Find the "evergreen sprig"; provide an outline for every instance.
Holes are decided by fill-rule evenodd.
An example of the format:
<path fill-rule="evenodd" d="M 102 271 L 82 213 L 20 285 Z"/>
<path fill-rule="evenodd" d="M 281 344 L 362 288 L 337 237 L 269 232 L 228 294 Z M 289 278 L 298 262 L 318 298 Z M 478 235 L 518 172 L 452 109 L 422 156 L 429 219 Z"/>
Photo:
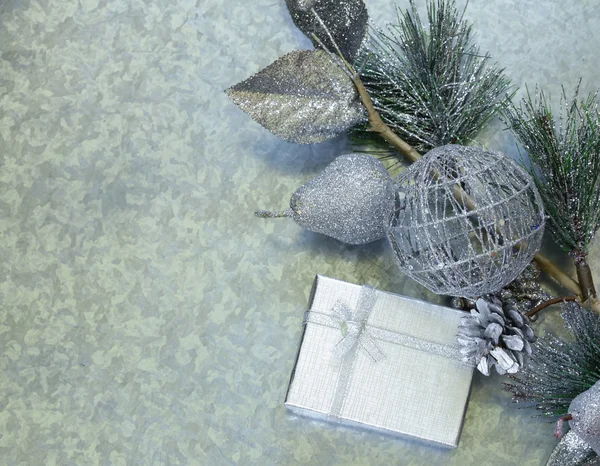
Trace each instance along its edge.
<path fill-rule="evenodd" d="M 533 96 L 528 92 L 518 108 L 512 104 L 505 112 L 508 125 L 528 154 L 532 165 L 529 170 L 543 199 L 545 211 L 549 217 L 549 226 L 557 242 L 564 250 L 573 254 L 576 259 L 583 259 L 587 254 L 589 245 L 600 225 L 600 116 L 596 94 L 590 93 L 585 99 L 579 100 L 579 85 L 572 99 L 568 99 L 563 88 L 560 113 L 557 118 L 553 113 L 550 100 L 542 91 L 536 90 Z"/>
<path fill-rule="evenodd" d="M 356 68 L 360 70 L 360 77 L 384 122 L 409 143 L 422 152 L 447 143 L 468 144 L 486 124 L 510 100 L 510 81 L 496 65 L 490 63 L 490 55 L 480 55 L 478 47 L 473 42 L 472 26 L 466 22 L 458 11 L 454 0 L 429 0 L 427 8 L 429 28 L 423 26 L 413 0 L 410 8 L 404 11 L 397 8 L 397 23 L 389 25 L 387 31 L 372 30 L 368 44 L 357 59 Z M 353 143 L 360 144 L 362 138 L 369 138 L 369 133 L 363 127 L 353 133 Z"/>
<path fill-rule="evenodd" d="M 568 341 L 549 334 L 537 340 L 533 346 L 533 353 L 527 366 L 517 375 L 511 377 L 512 383 L 505 383 L 505 389 L 512 392 L 514 402 L 525 402 L 541 411 L 544 416 L 559 416 L 567 413 L 571 401 L 578 395 L 593 386 L 600 378 L 600 316 L 574 302 L 563 304 L 562 318 L 572 338 Z"/>

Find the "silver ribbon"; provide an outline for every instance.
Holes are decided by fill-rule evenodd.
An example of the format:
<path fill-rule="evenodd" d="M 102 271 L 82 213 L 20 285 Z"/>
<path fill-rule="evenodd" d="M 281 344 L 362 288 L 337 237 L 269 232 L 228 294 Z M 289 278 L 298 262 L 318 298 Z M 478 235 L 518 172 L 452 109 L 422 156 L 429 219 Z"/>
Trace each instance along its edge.
<path fill-rule="evenodd" d="M 304 324 L 312 323 L 342 330 L 343 337 L 336 345 L 333 350 L 334 355 L 342 359 L 334 394 L 332 405 L 328 414 L 331 419 L 339 422 L 343 404 L 349 391 L 352 376 L 359 348 L 363 348 L 375 362 L 381 361 L 386 356 L 377 344 L 376 340 L 385 341 L 464 363 L 458 347 L 451 346 L 420 339 L 409 335 L 366 324 L 376 301 L 376 289 L 370 286 L 362 286 L 356 310 L 352 311 L 348 305 L 340 300 L 331 309 L 332 315 L 313 310 L 306 311 Z"/>
<path fill-rule="evenodd" d="M 376 299 L 375 288 L 363 285 L 356 310 L 354 311 L 345 303 L 340 300 L 333 306 L 332 311 L 340 320 L 340 327 L 342 331 L 343 338 L 336 345 L 334 349 L 334 354 L 341 359 L 345 358 L 355 346 L 362 346 L 375 362 L 385 359 L 385 355 L 377 345 L 371 333 L 370 329 L 366 324 L 367 319 L 374 306 Z"/>

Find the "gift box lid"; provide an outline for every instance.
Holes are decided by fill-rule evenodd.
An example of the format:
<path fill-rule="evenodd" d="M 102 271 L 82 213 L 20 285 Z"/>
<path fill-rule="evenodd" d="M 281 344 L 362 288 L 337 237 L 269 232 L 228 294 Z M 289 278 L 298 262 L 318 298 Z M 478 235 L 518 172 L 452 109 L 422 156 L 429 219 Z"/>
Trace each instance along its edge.
<path fill-rule="evenodd" d="M 406 297 L 373 289 L 374 296 L 371 310 L 363 326 L 339 316 L 341 307 L 355 311 L 364 297 L 364 287 L 319 275 L 314 282 L 300 347 L 286 397 L 285 406 L 294 412 L 316 418 L 360 426 L 388 433 L 411 436 L 446 446 L 457 447 L 473 376 L 473 367 L 462 362 L 456 340 L 457 329 L 464 312 Z M 347 344 L 348 325 L 363 328 L 355 345 Z M 338 351 L 340 347 L 347 351 L 341 356 Z"/>

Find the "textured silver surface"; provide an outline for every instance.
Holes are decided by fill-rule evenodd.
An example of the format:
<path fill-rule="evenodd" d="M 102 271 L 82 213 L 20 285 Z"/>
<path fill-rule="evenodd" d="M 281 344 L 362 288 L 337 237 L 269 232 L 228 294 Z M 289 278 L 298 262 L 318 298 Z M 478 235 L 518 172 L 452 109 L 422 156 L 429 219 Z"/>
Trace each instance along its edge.
<path fill-rule="evenodd" d="M 287 141 L 304 144 L 318 143 L 342 134 L 348 129 L 366 119 L 366 114 L 352 81 L 328 53 L 320 50 L 290 52 L 256 74 L 228 89 L 227 96 L 256 121 L 276 135 Z"/>
<path fill-rule="evenodd" d="M 509 394 L 502 392 L 502 378 L 476 375 L 459 448 L 449 451 L 373 433 L 342 429 L 287 416 L 282 403 L 298 347 L 310 286 L 316 272 L 358 283 L 364 280 L 380 288 L 436 303 L 441 299 L 392 269 L 384 273 L 371 262 L 388 254 L 384 241 L 356 248 L 301 229 L 291 221 L 266 221 L 254 218 L 256 206 L 286 206 L 291 192 L 317 174 L 345 149 L 338 140 L 312 147 L 287 144 L 263 129 L 232 104 L 223 91 L 293 50 L 313 47 L 293 24 L 283 1 L 263 0 L 111 0 L 3 0 L 0 5 L 0 461 L 9 465 L 263 465 L 542 466 L 556 444 L 552 425 L 511 403 Z M 512 0 L 471 0 L 465 16 L 475 22 L 476 41 L 491 52 L 524 93 L 524 83 L 539 83 L 558 97 L 561 83 L 571 90 L 581 76 L 588 91 L 597 86 L 599 38 L 597 0 L 527 2 Z M 517 154 L 509 132 L 491 130 L 479 140 L 494 149 Z M 394 2 L 366 0 L 373 22 L 383 26 L 394 13 Z M 558 310 L 547 310 L 536 325 L 553 329 L 562 326 Z M 598 240 L 590 260 L 597 274 L 600 249 Z"/>
<path fill-rule="evenodd" d="M 474 297 L 496 292 L 516 278 L 526 267 L 540 248 L 544 229 L 544 213 L 540 197 L 530 176 L 512 160 L 503 154 L 474 147 L 447 145 L 432 150 L 400 174 L 395 181 L 399 197 L 394 215 L 391 219 L 388 237 L 396 256 L 400 270 L 435 293 L 453 296 Z"/>
<path fill-rule="evenodd" d="M 393 210 L 394 192 L 392 181 L 382 164 L 374 157 L 358 154 L 347 154 L 339 157 L 314 178 L 303 185 L 295 191 L 290 200 L 291 216 L 303 228 L 330 236 L 348 244 L 363 244 L 384 238 L 388 219 Z"/>
<path fill-rule="evenodd" d="M 342 355 L 351 348 L 358 345 L 363 347 L 371 356 L 375 360 L 379 360 L 386 356 L 377 347 L 373 352 L 373 344 L 370 340 L 378 339 L 388 342 L 400 345 L 433 355 L 452 359 L 465 362 L 457 346 L 441 344 L 422 339 L 415 338 L 409 334 L 391 331 L 370 325 L 367 329 L 363 329 L 361 336 L 365 336 L 369 339 L 361 341 L 353 339 L 347 342 L 352 344 L 352 346 L 345 344 Z M 305 323 L 310 323 L 327 326 L 336 329 L 340 329 L 340 321 L 338 317 L 320 313 L 315 311 L 310 311 L 305 318 Z M 335 353 L 338 353 L 338 344 L 335 348 Z M 341 344 L 348 338 L 340 340 Z M 471 364 L 467 360 L 466 364 Z"/>

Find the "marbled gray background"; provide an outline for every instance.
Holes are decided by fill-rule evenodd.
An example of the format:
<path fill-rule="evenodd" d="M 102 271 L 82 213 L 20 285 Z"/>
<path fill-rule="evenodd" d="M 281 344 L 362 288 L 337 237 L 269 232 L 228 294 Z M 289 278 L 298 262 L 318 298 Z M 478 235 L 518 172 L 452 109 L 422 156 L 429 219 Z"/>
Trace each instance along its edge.
<path fill-rule="evenodd" d="M 310 47 L 308 40 L 292 25 L 283 0 L 112 0 L 0 0 L 0 463 L 10 465 L 182 464 L 457 465 L 543 465 L 553 446 L 552 426 L 511 404 L 499 377 L 476 377 L 459 449 L 448 451 L 416 442 L 322 424 L 288 416 L 282 406 L 300 335 L 302 317 L 314 274 L 320 273 L 355 282 L 363 280 L 386 289 L 428 299 L 436 299 L 389 268 L 385 243 L 354 248 L 300 229 L 290 220 L 268 221 L 253 218 L 254 208 L 285 208 L 291 192 L 345 150 L 342 140 L 311 147 L 301 147 L 279 141 L 231 104 L 222 91 L 294 49 Z M 571 91 L 581 76 L 585 91 L 597 87 L 600 14 L 595 0 L 559 1 L 471 0 L 465 17 L 474 21 L 479 44 L 499 61 L 518 86 L 538 83 L 557 96 L 561 82 Z M 481 143 L 514 154 L 514 141 L 498 126 L 482 135 Z M 366 0 L 375 23 L 383 26 L 394 9 L 391 1 Z M 542 326 L 556 318 L 556 311 L 547 313 Z"/>

